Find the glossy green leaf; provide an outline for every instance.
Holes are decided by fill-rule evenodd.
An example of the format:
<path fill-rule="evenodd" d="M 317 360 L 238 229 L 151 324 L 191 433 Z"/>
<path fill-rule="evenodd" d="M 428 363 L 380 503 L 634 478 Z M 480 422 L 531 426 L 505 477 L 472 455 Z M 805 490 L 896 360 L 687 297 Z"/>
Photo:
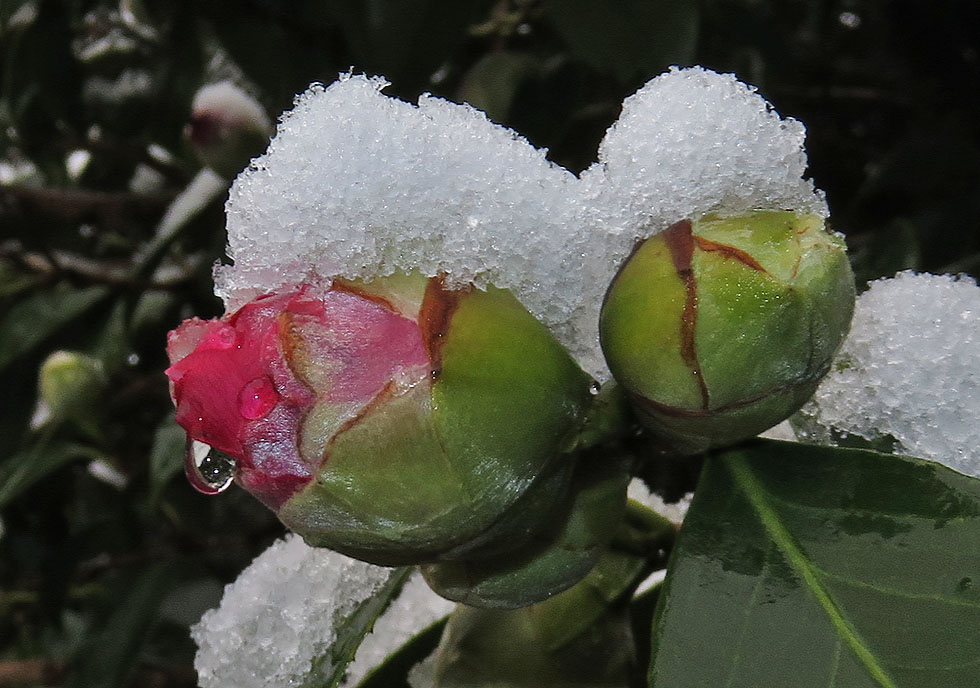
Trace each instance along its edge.
<path fill-rule="evenodd" d="M 77 290 L 66 283 L 60 283 L 46 289 L 40 290 L 16 303 L 0 317 L 0 332 L 4 333 L 0 340 L 0 371 L 20 355 L 29 351 L 42 342 L 49 336 L 67 325 L 104 299 L 108 293 L 108 288 L 97 286 Z"/>
<path fill-rule="evenodd" d="M 842 449 L 758 440 L 710 458 L 675 549 L 654 623 L 649 685 L 653 688 L 791 686 L 798 688 L 973 688 L 980 677 L 980 482 L 930 462 L 861 450 Z"/>
<path fill-rule="evenodd" d="M 604 2 L 589 0 L 548 0 L 543 4 L 550 20 L 567 44 L 571 52 L 598 69 L 611 71 L 624 81 L 640 76 L 653 76 L 672 64 L 684 64 L 692 59 L 696 45 L 699 12 L 698 3 L 681 0 L 615 0 Z"/>

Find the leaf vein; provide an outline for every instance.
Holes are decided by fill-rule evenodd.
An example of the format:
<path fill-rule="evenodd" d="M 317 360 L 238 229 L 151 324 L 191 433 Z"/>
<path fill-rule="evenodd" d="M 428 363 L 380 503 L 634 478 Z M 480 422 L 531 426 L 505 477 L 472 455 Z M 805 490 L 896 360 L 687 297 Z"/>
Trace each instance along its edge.
<path fill-rule="evenodd" d="M 834 628 L 870 674 L 882 688 L 898 688 L 850 623 L 844 616 L 832 597 L 819 581 L 816 571 L 801 550 L 773 507 L 764 496 L 764 489 L 743 456 L 731 456 L 726 464 L 735 482 L 745 494 L 751 506 L 756 512 L 763 526 L 777 547 L 786 558 L 791 567 L 799 574 L 829 619 Z"/>

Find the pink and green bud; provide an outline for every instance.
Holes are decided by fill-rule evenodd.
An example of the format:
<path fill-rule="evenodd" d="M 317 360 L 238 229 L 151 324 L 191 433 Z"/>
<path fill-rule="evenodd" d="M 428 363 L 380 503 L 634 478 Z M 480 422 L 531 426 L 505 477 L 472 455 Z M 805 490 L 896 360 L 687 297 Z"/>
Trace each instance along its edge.
<path fill-rule="evenodd" d="M 683 220 L 640 244 L 618 273 L 606 295 L 600 318 L 601 344 L 611 372 L 629 394 L 640 420 L 671 450 L 690 454 L 750 437 L 790 416 L 812 395 L 849 328 L 855 297 L 853 279 L 842 239 L 826 230 L 822 218 L 788 211 L 757 211 L 734 217 L 710 215 L 695 221 Z"/>
<path fill-rule="evenodd" d="M 574 437 L 590 395 L 588 378 L 549 333 L 508 291 L 447 288 L 439 278 L 398 275 L 366 284 L 336 280 L 326 291 L 307 285 L 259 298 L 219 321 L 188 320 L 169 336 L 170 376 L 178 419 L 190 439 L 218 451 L 200 466 L 204 453 L 189 452 L 188 475 L 205 491 L 225 480 L 223 467 L 233 465 L 237 482 L 278 513 L 279 519 L 309 542 L 379 564 L 416 563 L 518 546 L 537 522 L 548 520 L 551 506 L 563 498 L 570 470 L 561 454 Z"/>

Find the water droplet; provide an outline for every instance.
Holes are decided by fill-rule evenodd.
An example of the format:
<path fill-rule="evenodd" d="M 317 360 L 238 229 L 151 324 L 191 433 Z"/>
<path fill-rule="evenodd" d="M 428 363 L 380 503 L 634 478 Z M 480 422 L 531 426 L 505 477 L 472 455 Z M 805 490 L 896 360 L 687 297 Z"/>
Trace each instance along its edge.
<path fill-rule="evenodd" d="M 237 462 L 229 455 L 202 442 L 193 440 L 189 442 L 185 459 L 185 472 L 190 483 L 195 489 L 204 494 L 211 495 L 220 493 L 229 488 L 237 473 Z"/>
<path fill-rule="evenodd" d="M 239 411 L 244 418 L 251 420 L 263 418 L 269 413 L 279 400 L 279 396 L 275 389 L 271 380 L 264 376 L 252 380 L 243 387 L 239 395 Z"/>
<path fill-rule="evenodd" d="M 593 381 L 590 386 L 590 394 L 594 396 L 600 393 L 601 386 L 597 381 Z"/>
<path fill-rule="evenodd" d="M 140 358 L 138 354 L 134 352 L 128 355 L 126 360 L 127 364 L 131 366 L 135 366 L 139 364 Z"/>
<path fill-rule="evenodd" d="M 198 348 L 225 350 L 230 349 L 235 345 L 237 336 L 236 330 L 232 326 L 222 323 L 217 327 L 208 332 L 201 342 Z"/>

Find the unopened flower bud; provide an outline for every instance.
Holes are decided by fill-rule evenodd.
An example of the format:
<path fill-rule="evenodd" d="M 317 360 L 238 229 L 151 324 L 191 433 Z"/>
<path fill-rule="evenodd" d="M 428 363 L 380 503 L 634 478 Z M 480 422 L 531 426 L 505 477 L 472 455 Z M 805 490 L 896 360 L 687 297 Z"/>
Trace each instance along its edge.
<path fill-rule="evenodd" d="M 626 508 L 626 490 L 629 479 L 626 465 L 604 457 L 585 457 L 577 469 L 565 504 L 552 512 L 548 526 L 533 534 L 521 548 L 491 556 L 422 565 L 422 573 L 432 589 L 445 598 L 471 606 L 494 609 L 516 609 L 543 601 L 577 583 L 592 569 L 621 525 Z"/>
<path fill-rule="evenodd" d="M 589 398 L 589 380 L 551 335 L 508 291 L 447 288 L 440 279 L 398 275 L 366 284 L 336 280 L 327 291 L 306 285 L 258 298 L 222 320 L 186 322 L 169 336 L 170 369 L 178 421 L 191 439 L 221 454 L 189 453 L 188 473 L 203 490 L 229 480 L 229 465 L 237 482 L 277 512 L 279 519 L 313 545 L 328 547 L 370 562 L 391 565 L 427 561 L 517 545 L 566 493 L 568 471 L 559 458 L 577 429 Z"/>
<path fill-rule="evenodd" d="M 594 688 L 625 688 L 632 685 L 637 671 L 635 645 L 630 619 L 629 604 L 633 590 L 648 571 L 646 559 L 641 555 L 609 548 L 585 578 L 569 589 L 535 605 L 513 610 L 484 609 L 460 604 L 450 616 L 435 654 L 413 671 L 420 683 L 438 688 L 458 688 L 473 686 L 493 686 L 501 688 L 569 688 L 587 686 Z"/>
<path fill-rule="evenodd" d="M 39 402 L 44 408 L 46 417 L 55 420 L 70 419 L 80 424 L 84 429 L 93 431 L 97 429 L 96 412 L 99 407 L 99 398 L 106 384 L 106 378 L 101 362 L 94 358 L 77 352 L 65 351 L 56 351 L 47 357 L 40 368 L 38 385 L 39 393 Z"/>
<path fill-rule="evenodd" d="M 248 165 L 251 159 L 264 151 L 268 145 L 273 129 L 269 119 L 260 104 L 233 83 L 226 81 L 202 87 L 195 95 L 192 105 L 191 119 L 187 129 L 187 136 L 196 154 L 204 165 L 227 179 L 232 179 Z"/>
<path fill-rule="evenodd" d="M 600 319 L 601 344 L 611 372 L 629 393 L 640 419 L 670 450 L 693 453 L 753 436 L 791 415 L 812 395 L 847 332 L 855 300 L 853 280 L 842 239 L 826 230 L 820 217 L 789 212 L 760 210 L 733 217 L 710 215 L 696 221 L 684 220 L 640 244 L 618 273 L 606 295 Z"/>

